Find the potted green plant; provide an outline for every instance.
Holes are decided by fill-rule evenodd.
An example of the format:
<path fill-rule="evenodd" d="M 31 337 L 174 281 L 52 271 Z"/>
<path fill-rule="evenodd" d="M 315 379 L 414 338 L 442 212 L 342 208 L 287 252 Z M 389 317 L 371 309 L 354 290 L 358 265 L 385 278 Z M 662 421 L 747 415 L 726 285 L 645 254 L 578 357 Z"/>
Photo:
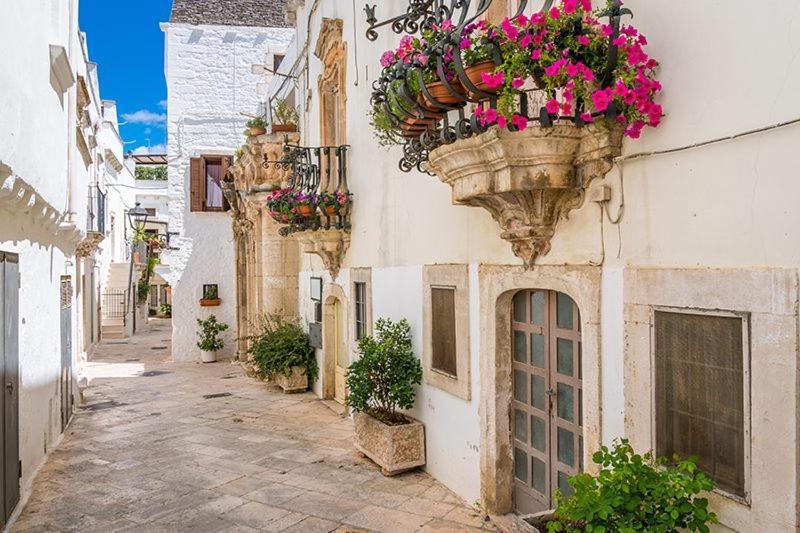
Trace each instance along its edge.
<path fill-rule="evenodd" d="M 277 314 L 263 317 L 258 334 L 250 338 L 252 344 L 248 350 L 252 363 L 261 377 L 268 380 L 273 379 L 287 393 L 304 392 L 308 387 L 309 383 L 315 381 L 318 373 L 318 367 L 314 351 L 310 344 L 309 338 L 296 321 L 288 320 Z"/>
<path fill-rule="evenodd" d="M 351 364 L 347 373 L 347 404 L 354 412 L 355 437 L 354 442 L 356 448 L 380 466 L 384 475 L 394 475 L 425 464 L 425 437 L 423 424 L 399 411 L 413 408 L 415 398 L 415 386 L 421 384 L 422 370 L 420 362 L 413 352 L 410 325 L 406 319 L 395 322 L 383 317 L 375 323 L 376 337 L 366 336 L 359 339 L 358 348 L 361 357 Z"/>
<path fill-rule="evenodd" d="M 172 305 L 167 303 L 160 305 L 160 311 L 162 315 L 169 318 L 172 314 Z"/>
<path fill-rule="evenodd" d="M 245 124 L 248 129 L 246 133 L 250 136 L 256 136 L 261 135 L 266 133 L 266 126 L 265 121 L 263 117 L 259 116 L 251 119 Z"/>
<path fill-rule="evenodd" d="M 584 472 L 570 478 L 569 483 L 574 492 L 566 499 L 559 490 L 556 494 L 556 510 L 516 518 L 515 528 L 516 532 L 536 532 L 541 533 L 598 531 L 615 532 L 658 531 L 668 533 L 687 531 L 708 533 L 710 524 L 718 523 L 716 515 L 708 510 L 708 500 L 699 496 L 700 492 L 713 490 L 713 482 L 697 469 L 695 461 L 691 459 L 671 464 L 665 459 L 654 459 L 651 453 L 641 456 L 635 453 L 628 441 L 624 439 L 616 442 L 612 450 L 604 446 L 593 455 L 593 461 L 601 468 L 596 476 Z"/>
<path fill-rule="evenodd" d="M 299 116 L 297 109 L 292 106 L 284 99 L 279 99 L 272 109 L 272 133 L 283 133 L 296 132 Z"/>
<path fill-rule="evenodd" d="M 203 307 L 207 307 L 218 306 L 221 304 L 221 300 L 219 297 L 218 285 L 214 284 L 208 284 L 203 286 L 203 294 L 199 304 Z"/>
<path fill-rule="evenodd" d="M 229 325 L 217 321 L 216 315 L 211 315 L 206 320 L 196 319 L 199 327 L 198 334 L 199 340 L 197 344 L 201 351 L 201 358 L 204 363 L 216 362 L 216 352 L 220 350 L 224 347 L 224 342 L 219 336 L 220 333 L 228 329 Z"/>
<path fill-rule="evenodd" d="M 316 203 L 323 213 L 329 216 L 335 216 L 346 212 L 350 207 L 352 199 L 352 194 L 341 191 L 329 192 L 325 191 L 316 195 Z"/>

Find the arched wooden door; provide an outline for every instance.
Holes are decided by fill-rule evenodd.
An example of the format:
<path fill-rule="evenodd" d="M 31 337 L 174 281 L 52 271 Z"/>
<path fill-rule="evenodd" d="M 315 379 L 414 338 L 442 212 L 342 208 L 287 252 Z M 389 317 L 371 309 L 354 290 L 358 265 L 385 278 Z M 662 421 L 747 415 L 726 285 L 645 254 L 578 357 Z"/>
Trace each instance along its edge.
<path fill-rule="evenodd" d="M 565 294 L 546 290 L 524 290 L 516 294 L 513 300 L 512 321 L 512 363 L 513 397 L 511 409 L 512 443 L 514 452 L 514 506 L 516 513 L 525 514 L 552 508 L 555 490 L 559 489 L 566 495 L 571 494 L 567 479 L 583 469 L 581 336 L 579 310 L 573 300 Z"/>

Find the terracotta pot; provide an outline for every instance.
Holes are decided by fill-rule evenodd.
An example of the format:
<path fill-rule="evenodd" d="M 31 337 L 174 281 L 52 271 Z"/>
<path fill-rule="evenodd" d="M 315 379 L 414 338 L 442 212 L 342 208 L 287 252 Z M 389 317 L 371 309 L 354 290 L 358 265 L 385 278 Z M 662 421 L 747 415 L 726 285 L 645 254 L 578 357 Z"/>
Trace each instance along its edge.
<path fill-rule="evenodd" d="M 314 207 L 310 205 L 298 205 L 297 208 L 299 214 L 304 217 L 309 217 L 313 215 L 314 213 Z"/>
<path fill-rule="evenodd" d="M 286 133 L 297 132 L 297 124 L 272 124 L 272 133 Z"/>
<path fill-rule="evenodd" d="M 426 84 L 426 88 L 433 98 L 438 102 L 442 104 L 452 104 L 461 103 L 464 99 L 457 96 L 452 95 L 444 83 L 440 81 Z M 465 93 L 464 89 L 456 78 L 449 83 L 456 93 L 463 96 Z"/>
<path fill-rule="evenodd" d="M 337 213 L 337 207 L 335 206 L 330 205 L 325 207 L 325 213 L 330 216 L 335 216 Z"/>
<path fill-rule="evenodd" d="M 203 307 L 207 307 L 218 306 L 222 303 L 220 298 L 215 298 L 213 299 L 201 299 L 199 304 Z"/>
<path fill-rule="evenodd" d="M 500 87 L 491 90 L 483 81 L 482 78 L 483 73 L 493 73 L 496 67 L 495 63 L 490 60 L 486 60 L 475 64 L 465 69 L 465 73 L 472 84 L 485 93 L 494 94 L 500 92 Z"/>
<path fill-rule="evenodd" d="M 255 127 L 250 127 L 248 128 L 250 136 L 256 136 L 261 135 L 266 133 L 266 128 L 261 126 L 253 126 Z"/>

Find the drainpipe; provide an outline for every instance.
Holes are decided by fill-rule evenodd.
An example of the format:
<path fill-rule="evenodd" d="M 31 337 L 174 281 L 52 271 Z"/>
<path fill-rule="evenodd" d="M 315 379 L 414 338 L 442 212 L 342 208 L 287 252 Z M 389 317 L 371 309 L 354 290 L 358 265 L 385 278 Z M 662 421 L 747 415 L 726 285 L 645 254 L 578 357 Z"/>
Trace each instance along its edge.
<path fill-rule="evenodd" d="M 67 107 L 67 185 L 67 193 L 66 206 L 64 214 L 67 221 L 72 222 L 73 214 L 73 165 L 72 156 L 73 149 L 76 145 L 75 132 L 76 124 L 73 122 L 76 120 L 75 115 L 77 84 L 68 90 Z M 76 6 L 77 0 L 69 0 L 68 7 L 68 14 L 69 18 L 67 42 L 67 52 L 70 63 L 75 70 L 75 65 L 73 61 L 73 37 L 76 31 Z"/>

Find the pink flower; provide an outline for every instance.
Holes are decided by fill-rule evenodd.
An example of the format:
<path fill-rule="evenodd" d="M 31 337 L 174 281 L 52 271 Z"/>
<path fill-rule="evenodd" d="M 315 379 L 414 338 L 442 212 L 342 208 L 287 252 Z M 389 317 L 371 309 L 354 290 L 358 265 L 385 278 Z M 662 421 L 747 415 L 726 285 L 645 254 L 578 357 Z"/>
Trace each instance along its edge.
<path fill-rule="evenodd" d="M 605 111 L 608 107 L 613 98 L 612 89 L 609 88 L 605 89 L 600 89 L 593 92 L 591 96 L 594 106 L 597 111 Z"/>
<path fill-rule="evenodd" d="M 655 127 L 659 125 L 663 111 L 662 106 L 658 104 L 653 103 L 650 107 L 648 111 L 648 123 L 651 127 Z"/>
<path fill-rule="evenodd" d="M 632 37 L 636 37 L 638 34 L 638 30 L 635 28 L 631 26 L 627 25 L 623 25 L 620 30 L 621 33 L 628 36 Z"/>
<path fill-rule="evenodd" d="M 541 56 L 541 50 L 537 48 L 537 49 L 532 50 L 531 54 L 530 56 L 532 60 L 539 60 Z"/>
<path fill-rule="evenodd" d="M 640 34 L 638 38 L 638 43 L 641 45 L 647 45 L 648 43 L 647 38 L 642 34 Z"/>
<path fill-rule="evenodd" d="M 527 128 L 528 124 L 528 119 L 518 114 L 513 114 L 511 121 L 518 131 L 523 131 Z"/>
<path fill-rule="evenodd" d="M 500 128 L 504 128 L 503 129 L 507 127 L 507 120 L 505 116 L 498 114 L 497 120 L 497 124 Z"/>
<path fill-rule="evenodd" d="M 601 27 L 603 35 L 607 37 L 610 37 L 613 33 L 612 27 L 606 24 L 603 24 Z"/>
<path fill-rule="evenodd" d="M 592 113 L 585 112 L 580 115 L 580 116 L 584 123 L 590 123 L 594 120 L 591 114 Z"/>
<path fill-rule="evenodd" d="M 520 41 L 520 46 L 523 48 L 528 48 L 532 42 L 533 40 L 533 36 L 528 33 L 526 33 L 522 38 Z"/>
<path fill-rule="evenodd" d="M 396 60 L 394 51 L 387 51 L 382 54 L 380 61 L 381 66 L 385 68 L 390 66 L 395 63 Z"/>
<path fill-rule="evenodd" d="M 627 39 L 626 37 L 621 35 L 616 38 L 612 41 L 613 44 L 617 46 L 621 46 L 627 43 Z"/>
<path fill-rule="evenodd" d="M 422 66 L 427 66 L 428 62 L 429 62 L 429 58 L 428 56 L 423 54 L 419 54 L 417 57 L 419 62 Z"/>
<path fill-rule="evenodd" d="M 561 15 L 561 14 L 560 10 L 556 7 L 554 7 L 550 9 L 549 14 L 552 19 L 559 19 Z"/>
<path fill-rule="evenodd" d="M 591 0 L 581 0 L 582 8 L 586 11 L 591 11 L 592 9 L 592 4 Z"/>
<path fill-rule="evenodd" d="M 491 124 L 497 121 L 498 115 L 496 109 L 492 108 L 487 108 L 483 114 L 483 118 L 484 124 Z"/>
<path fill-rule="evenodd" d="M 441 29 L 443 31 L 447 31 L 453 28 L 454 26 L 452 20 L 448 19 L 442 22 Z"/>
<path fill-rule="evenodd" d="M 617 79 L 615 85 L 614 90 L 614 94 L 624 98 L 628 93 L 628 89 L 623 80 L 621 79 Z"/>
<path fill-rule="evenodd" d="M 643 121 L 637 120 L 628 126 L 624 134 L 633 139 L 637 139 L 641 136 L 641 131 L 645 125 Z"/>
<path fill-rule="evenodd" d="M 467 37 L 465 37 L 461 39 L 460 44 L 460 49 L 462 50 L 469 49 L 471 46 L 471 40 Z"/>
<path fill-rule="evenodd" d="M 510 41 L 516 40 L 519 34 L 519 30 L 514 26 L 508 18 L 505 18 L 501 24 L 501 28 L 507 37 Z"/>
<path fill-rule="evenodd" d="M 585 35 L 579 35 L 576 39 L 578 43 L 584 46 L 588 46 L 590 42 L 589 38 Z"/>
<path fill-rule="evenodd" d="M 572 111 L 572 107 L 570 103 L 565 101 L 565 102 L 561 103 L 560 108 L 561 114 L 565 115 L 569 115 Z"/>
<path fill-rule="evenodd" d="M 566 14 L 570 14 L 575 12 L 577 8 L 577 0 L 563 0 L 563 12 Z M 553 17 L 556 18 L 558 17 Z"/>
<path fill-rule="evenodd" d="M 575 77 L 579 75 L 580 69 L 578 65 L 571 63 L 567 65 L 566 70 L 567 75 L 571 77 Z"/>
<path fill-rule="evenodd" d="M 558 102 L 554 97 L 547 102 L 545 107 L 548 113 L 551 114 L 555 114 L 557 113 L 559 109 L 559 104 Z"/>
<path fill-rule="evenodd" d="M 498 72 L 494 74 L 487 72 L 483 72 L 481 76 L 484 84 L 490 89 L 496 89 L 503 85 L 505 80 L 503 72 Z"/>
<path fill-rule="evenodd" d="M 515 89 L 519 89 L 525 84 L 525 80 L 521 77 L 516 77 L 512 82 L 512 87 Z"/>

